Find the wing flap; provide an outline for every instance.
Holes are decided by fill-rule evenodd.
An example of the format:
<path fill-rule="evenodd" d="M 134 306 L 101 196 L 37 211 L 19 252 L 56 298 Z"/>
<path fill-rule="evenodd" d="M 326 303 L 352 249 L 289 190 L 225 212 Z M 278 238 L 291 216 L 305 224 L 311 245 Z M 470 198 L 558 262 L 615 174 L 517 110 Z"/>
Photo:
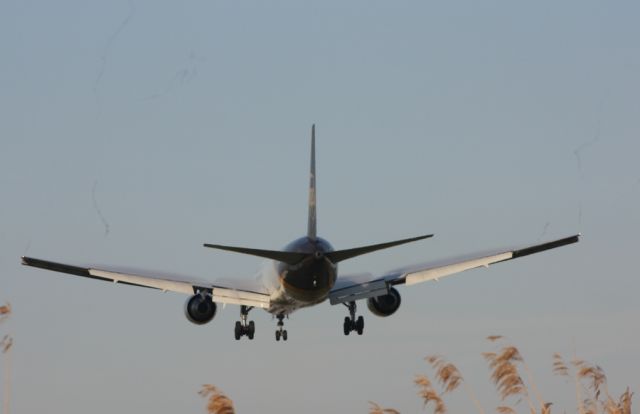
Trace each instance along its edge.
<path fill-rule="evenodd" d="M 405 285 L 411 285 L 431 280 L 436 280 L 440 278 L 462 272 L 468 270 L 480 267 L 487 267 L 491 264 L 511 259 L 513 257 L 513 253 L 509 252 L 470 260 L 443 266 L 405 274 Z"/>
<path fill-rule="evenodd" d="M 164 291 L 169 291 L 187 294 L 194 294 L 194 287 L 200 287 L 205 288 L 205 286 L 195 286 L 191 283 L 161 279 L 157 279 L 141 276 L 90 268 L 88 271 L 90 275 L 99 278 L 117 283 L 121 283 L 158 289 Z"/>
<path fill-rule="evenodd" d="M 226 288 L 214 287 L 212 297 L 214 302 L 229 304 L 250 306 L 262 308 L 269 308 L 269 296 L 257 293 L 231 289 Z"/>
<path fill-rule="evenodd" d="M 341 303 L 350 302 L 371 297 L 385 295 L 388 291 L 388 286 L 385 280 L 374 280 L 376 281 L 366 282 L 361 284 L 332 291 L 329 297 L 331 305 L 333 305 Z"/>

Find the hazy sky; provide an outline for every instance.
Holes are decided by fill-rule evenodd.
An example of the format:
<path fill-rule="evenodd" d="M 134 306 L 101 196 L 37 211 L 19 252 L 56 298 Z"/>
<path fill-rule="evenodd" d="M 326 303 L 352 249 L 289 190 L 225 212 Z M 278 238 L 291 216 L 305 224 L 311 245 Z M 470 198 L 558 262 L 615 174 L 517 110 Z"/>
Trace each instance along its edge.
<path fill-rule="evenodd" d="M 196 394 L 202 383 L 214 383 L 234 399 L 238 412 L 366 412 L 369 399 L 408 413 L 422 409 L 412 381 L 415 374 L 428 373 L 422 357 L 439 352 L 456 362 L 489 411 L 498 403 L 479 352 L 493 349 L 483 338 L 491 334 L 505 334 L 521 347 L 545 398 L 570 412 L 574 405 L 572 385 L 551 375 L 551 353 L 577 354 L 604 367 L 616 396 L 628 385 L 640 392 L 638 238 L 640 230 L 640 3 L 633 1 L 314 1 L 7 1 L 0 1 L 0 301 L 11 301 L 15 315 L 0 330 L 14 336 L 12 405 L 16 413 L 204 412 L 204 401 Z M 361 304 L 366 323 L 364 336 L 342 336 L 345 307 L 325 304 L 293 314 L 286 322 L 290 341 L 275 343 L 272 316 L 257 309 L 249 316 L 257 323 L 256 340 L 235 342 L 232 333 L 239 307 L 226 306 L 208 326 L 194 326 L 183 315 L 184 296 L 85 280 L 21 266 L 18 258 L 24 254 L 72 263 L 103 263 L 172 271 L 203 278 L 252 277 L 261 264 L 256 258 L 204 249 L 204 242 L 277 249 L 305 232 L 310 126 L 317 123 L 318 231 L 338 249 L 434 232 L 435 238 L 356 259 L 341 265 L 341 272 L 384 271 L 398 266 L 478 250 L 584 233 L 580 244 L 401 290 L 403 305 L 391 318 L 376 318 Z M 451 397 L 457 412 L 471 412 L 471 403 L 463 395 Z"/>

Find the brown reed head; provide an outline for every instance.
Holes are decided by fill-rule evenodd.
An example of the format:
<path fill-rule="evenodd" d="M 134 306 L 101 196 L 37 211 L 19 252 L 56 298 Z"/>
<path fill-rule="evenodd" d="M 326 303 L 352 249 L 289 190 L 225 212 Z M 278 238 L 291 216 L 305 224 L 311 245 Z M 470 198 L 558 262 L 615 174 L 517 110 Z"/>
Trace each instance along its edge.
<path fill-rule="evenodd" d="M 447 412 L 446 406 L 438 392 L 434 389 L 432 384 L 430 380 L 424 375 L 418 375 L 414 381 L 414 382 L 419 388 L 418 394 L 423 400 L 425 408 L 428 404 L 433 403 L 434 407 L 434 414 L 443 414 Z"/>
<path fill-rule="evenodd" d="M 569 370 L 562 357 L 559 353 L 554 353 L 553 356 L 553 373 L 556 375 L 564 376 L 568 376 L 569 374 Z"/>
<path fill-rule="evenodd" d="M 577 378 L 580 380 L 584 380 L 588 382 L 589 386 L 594 394 L 594 399 L 598 400 L 601 392 L 601 388 L 606 382 L 606 376 L 603 369 L 599 366 L 590 364 L 582 360 L 577 360 L 577 359 L 572 362 L 577 371 Z"/>
<path fill-rule="evenodd" d="M 400 412 L 394 409 L 390 408 L 383 408 L 379 405 L 374 402 L 370 401 L 369 400 L 370 408 L 369 414 L 400 414 Z"/>
<path fill-rule="evenodd" d="M 8 302 L 4 305 L 0 306 L 0 315 L 6 315 L 11 313 L 11 306 Z"/>
<path fill-rule="evenodd" d="M 210 384 L 204 384 L 198 394 L 204 398 L 208 398 L 207 411 L 210 414 L 235 414 L 235 411 L 232 400 L 216 387 Z"/>
<path fill-rule="evenodd" d="M 425 359 L 435 371 L 435 377 L 442 386 L 445 393 L 453 391 L 459 387 L 463 380 L 463 378 L 455 365 L 445 360 L 442 356 L 436 355 L 429 355 Z"/>
<path fill-rule="evenodd" d="M 503 401 L 510 396 L 518 396 L 522 397 L 527 395 L 527 390 L 517 368 L 516 363 L 523 361 L 517 348 L 513 346 L 507 346 L 502 349 L 500 353 L 489 352 L 481 354 L 489 364 L 489 366 L 492 371 L 491 378 L 495 385 Z"/>

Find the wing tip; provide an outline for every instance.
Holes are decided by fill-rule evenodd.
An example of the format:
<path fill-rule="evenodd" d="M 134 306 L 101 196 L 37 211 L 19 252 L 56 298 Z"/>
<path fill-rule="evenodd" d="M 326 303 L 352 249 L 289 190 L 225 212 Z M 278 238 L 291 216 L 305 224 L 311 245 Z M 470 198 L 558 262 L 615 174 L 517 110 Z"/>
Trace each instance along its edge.
<path fill-rule="evenodd" d="M 513 258 L 516 258 L 525 256 L 556 248 L 575 243 L 579 242 L 581 235 L 580 233 L 574 235 L 550 241 L 521 249 L 515 250 L 513 253 Z"/>

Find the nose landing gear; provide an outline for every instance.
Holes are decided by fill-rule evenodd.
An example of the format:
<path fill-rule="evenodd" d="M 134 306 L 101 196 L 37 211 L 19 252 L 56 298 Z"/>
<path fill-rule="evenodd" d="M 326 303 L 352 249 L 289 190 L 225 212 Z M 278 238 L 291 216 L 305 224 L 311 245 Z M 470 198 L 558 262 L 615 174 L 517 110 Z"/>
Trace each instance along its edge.
<path fill-rule="evenodd" d="M 277 324 L 278 328 L 275 332 L 275 335 L 276 341 L 280 341 L 281 337 L 283 341 L 287 341 L 288 337 L 287 330 L 283 329 L 284 328 L 284 324 L 283 320 L 285 315 L 283 314 L 278 314 L 277 316 L 278 322 Z"/>
<path fill-rule="evenodd" d="M 253 340 L 255 332 L 255 325 L 254 321 L 247 322 L 248 312 L 254 308 L 243 305 L 240 307 L 241 320 L 235 323 L 234 335 L 236 340 L 240 340 L 241 337 L 246 335 L 250 339 L 248 340 Z"/>
<path fill-rule="evenodd" d="M 357 309 L 356 302 L 349 302 L 344 304 L 349 310 L 350 316 L 345 317 L 343 327 L 344 335 L 349 335 L 351 331 L 356 331 L 359 335 L 363 335 L 364 325 L 364 320 L 363 316 L 356 317 L 356 311 Z"/>

